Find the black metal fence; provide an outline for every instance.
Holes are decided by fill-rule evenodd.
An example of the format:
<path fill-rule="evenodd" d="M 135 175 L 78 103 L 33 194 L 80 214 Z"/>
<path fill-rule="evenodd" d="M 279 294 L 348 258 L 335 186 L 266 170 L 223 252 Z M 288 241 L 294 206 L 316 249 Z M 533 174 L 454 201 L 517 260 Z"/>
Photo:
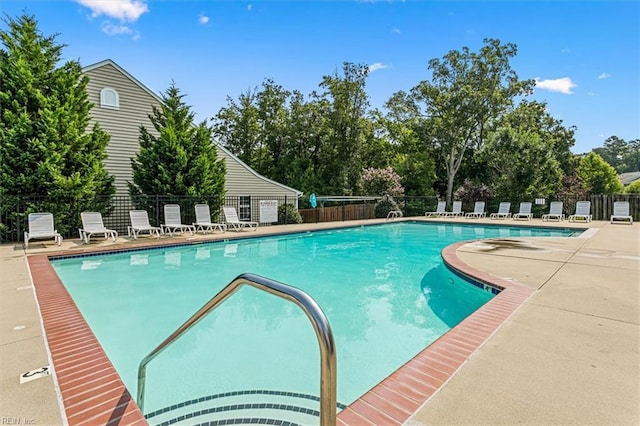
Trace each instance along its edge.
<path fill-rule="evenodd" d="M 213 221 L 223 221 L 221 206 L 234 206 L 241 219 L 256 221 L 265 226 L 276 224 L 279 220 L 267 221 L 261 220 L 261 202 L 271 200 L 286 208 L 310 208 L 308 198 L 301 198 L 281 196 L 239 196 L 211 197 L 206 199 L 182 196 L 170 196 L 158 195 L 132 198 L 128 196 L 116 196 L 100 200 L 94 200 L 95 205 L 103 206 L 103 218 L 106 227 L 117 230 L 120 234 L 125 235 L 130 224 L 129 211 L 135 209 L 147 210 L 151 225 L 158 226 L 164 222 L 163 208 L 165 204 L 180 204 L 183 224 L 192 224 L 195 220 L 194 205 L 198 203 L 209 203 Z M 0 200 L 0 243 L 22 241 L 24 232 L 27 228 L 27 218 L 29 213 L 46 211 L 54 213 L 56 228 L 66 238 L 78 237 L 78 230 L 81 226 L 80 212 L 86 210 L 79 204 L 55 205 L 46 197 L 11 197 Z M 614 201 L 628 201 L 630 205 L 630 214 L 635 218 L 640 219 L 640 194 L 619 194 L 617 195 L 593 195 L 587 198 L 591 203 L 591 212 L 594 220 L 608 220 L 613 212 Z M 487 213 L 497 212 L 500 201 L 511 201 L 511 212 L 517 212 L 520 202 L 529 201 L 533 203 L 532 213 L 538 218 L 549 211 L 549 204 L 553 201 L 563 201 L 563 214 L 568 216 L 574 213 L 576 202 L 582 200 L 575 197 L 553 197 L 545 199 L 485 199 Z M 439 197 L 432 196 L 422 197 L 394 197 L 404 216 L 421 216 L 428 211 L 435 211 Z M 463 201 L 463 212 L 473 211 L 475 201 Z M 280 223 L 286 224 L 289 216 L 285 210 L 285 214 L 279 215 Z M 315 214 L 313 222 L 325 216 Z"/>
<path fill-rule="evenodd" d="M 259 221 L 261 226 L 277 225 L 279 218 L 285 225 L 289 217 L 285 210 L 297 206 L 297 197 L 256 195 L 252 196 L 232 196 L 203 198 L 199 197 L 157 195 L 136 197 L 118 196 L 93 200 L 91 205 L 101 206 L 103 220 L 106 227 L 117 231 L 122 235 L 126 235 L 130 223 L 129 210 L 147 210 L 151 226 L 160 226 L 164 221 L 164 204 L 178 204 L 180 207 L 182 223 L 191 225 L 195 220 L 195 204 L 202 203 L 209 204 L 213 221 L 224 221 L 222 206 L 231 206 L 235 208 L 241 220 Z M 78 238 L 78 229 L 82 227 L 80 213 L 87 210 L 87 203 L 70 203 L 64 206 L 55 205 L 48 197 L 7 197 L 0 200 L 0 243 L 23 241 L 24 231 L 28 230 L 28 214 L 34 212 L 53 212 L 56 230 L 66 238 Z M 274 219 L 272 215 L 266 221 L 261 209 L 267 201 L 276 201 L 278 206 L 284 206 L 285 212 Z"/>
<path fill-rule="evenodd" d="M 591 213 L 594 220 L 609 220 L 613 212 L 614 201 L 628 201 L 630 206 L 630 215 L 640 219 L 640 194 L 617 194 L 615 195 L 594 195 L 584 198 L 579 198 L 574 196 L 556 197 L 537 199 L 524 198 L 508 199 L 502 199 L 494 198 L 482 200 L 486 203 L 485 207 L 487 214 L 498 211 L 498 207 L 501 202 L 511 202 L 511 213 L 518 212 L 520 202 L 532 202 L 532 212 L 535 218 L 539 218 L 544 214 L 548 213 L 550 203 L 554 201 L 563 201 L 563 212 L 567 217 L 575 212 L 576 201 L 591 201 Z M 429 211 L 435 211 L 439 200 L 437 197 L 394 197 L 395 201 L 399 204 L 404 216 L 420 216 Z M 463 201 L 462 212 L 473 212 L 475 201 Z"/>

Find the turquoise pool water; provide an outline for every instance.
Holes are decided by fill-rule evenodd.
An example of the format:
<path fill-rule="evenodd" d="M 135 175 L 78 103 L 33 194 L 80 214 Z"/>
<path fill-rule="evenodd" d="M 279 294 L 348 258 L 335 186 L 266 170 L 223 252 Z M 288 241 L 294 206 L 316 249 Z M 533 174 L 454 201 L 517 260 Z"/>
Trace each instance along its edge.
<path fill-rule="evenodd" d="M 517 228 L 445 224 L 399 223 L 137 251 L 53 260 L 53 266 L 132 394 L 136 393 L 138 363 L 153 349 L 207 301 L 240 273 L 251 272 L 300 288 L 310 294 L 323 309 L 332 327 L 337 349 L 338 373 L 338 402 L 345 404 L 352 402 L 491 298 L 492 293 L 470 284 L 451 272 L 441 263 L 440 250 L 451 243 L 478 238 L 523 236 L 569 236 L 572 230 Z M 319 363 L 318 344 L 311 325 L 302 311 L 293 304 L 250 287 L 244 287 L 150 364 L 147 370 L 146 413 L 183 401 L 223 392 L 263 389 L 317 395 L 319 391 Z"/>

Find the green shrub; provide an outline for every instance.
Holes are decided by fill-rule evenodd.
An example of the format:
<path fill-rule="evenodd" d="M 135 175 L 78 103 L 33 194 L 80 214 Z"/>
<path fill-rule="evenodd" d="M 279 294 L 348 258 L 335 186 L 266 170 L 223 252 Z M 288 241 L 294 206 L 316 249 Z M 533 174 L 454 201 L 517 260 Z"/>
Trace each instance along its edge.
<path fill-rule="evenodd" d="M 395 210 L 400 210 L 398 205 L 393 199 L 389 198 L 387 199 L 383 199 L 376 204 L 375 209 L 375 218 L 386 218 L 389 212 Z"/>
<path fill-rule="evenodd" d="M 281 204 L 278 208 L 278 224 L 299 224 L 303 222 L 302 217 L 297 209 L 293 204 L 288 203 L 286 204 Z"/>
<path fill-rule="evenodd" d="M 624 188 L 624 192 L 630 194 L 640 193 L 640 180 L 637 180 L 628 185 Z"/>

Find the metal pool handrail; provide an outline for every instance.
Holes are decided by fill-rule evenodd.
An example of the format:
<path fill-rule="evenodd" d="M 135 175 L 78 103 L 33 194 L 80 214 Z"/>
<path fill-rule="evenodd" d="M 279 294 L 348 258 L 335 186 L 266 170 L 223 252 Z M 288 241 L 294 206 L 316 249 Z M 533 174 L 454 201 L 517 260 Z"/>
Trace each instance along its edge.
<path fill-rule="evenodd" d="M 295 303 L 303 310 L 313 325 L 320 348 L 321 377 L 320 392 L 320 425 L 325 426 L 336 426 L 336 416 L 337 394 L 336 389 L 337 377 L 335 344 L 330 326 L 323 312 L 316 302 L 306 293 L 294 287 L 254 274 L 245 273 L 238 276 L 210 300 L 140 362 L 138 370 L 138 379 L 137 402 L 140 409 L 144 414 L 144 405 L 146 370 L 147 364 L 201 320 L 209 313 L 227 299 L 243 285 L 249 285 Z"/>

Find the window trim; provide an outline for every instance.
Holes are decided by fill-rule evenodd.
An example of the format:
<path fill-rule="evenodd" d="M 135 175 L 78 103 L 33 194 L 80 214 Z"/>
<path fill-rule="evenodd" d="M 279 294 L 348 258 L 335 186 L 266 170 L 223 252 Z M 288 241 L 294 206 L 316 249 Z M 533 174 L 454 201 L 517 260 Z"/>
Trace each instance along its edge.
<path fill-rule="evenodd" d="M 239 196 L 238 201 L 238 214 L 239 220 L 244 221 L 251 221 L 252 213 L 252 196 L 248 195 L 242 195 L 244 196 Z"/>
<path fill-rule="evenodd" d="M 109 87 L 104 87 L 100 92 L 100 107 L 110 109 L 119 109 L 119 95 L 116 89 Z M 107 99 L 108 95 L 113 95 L 115 103 L 109 103 Z"/>

